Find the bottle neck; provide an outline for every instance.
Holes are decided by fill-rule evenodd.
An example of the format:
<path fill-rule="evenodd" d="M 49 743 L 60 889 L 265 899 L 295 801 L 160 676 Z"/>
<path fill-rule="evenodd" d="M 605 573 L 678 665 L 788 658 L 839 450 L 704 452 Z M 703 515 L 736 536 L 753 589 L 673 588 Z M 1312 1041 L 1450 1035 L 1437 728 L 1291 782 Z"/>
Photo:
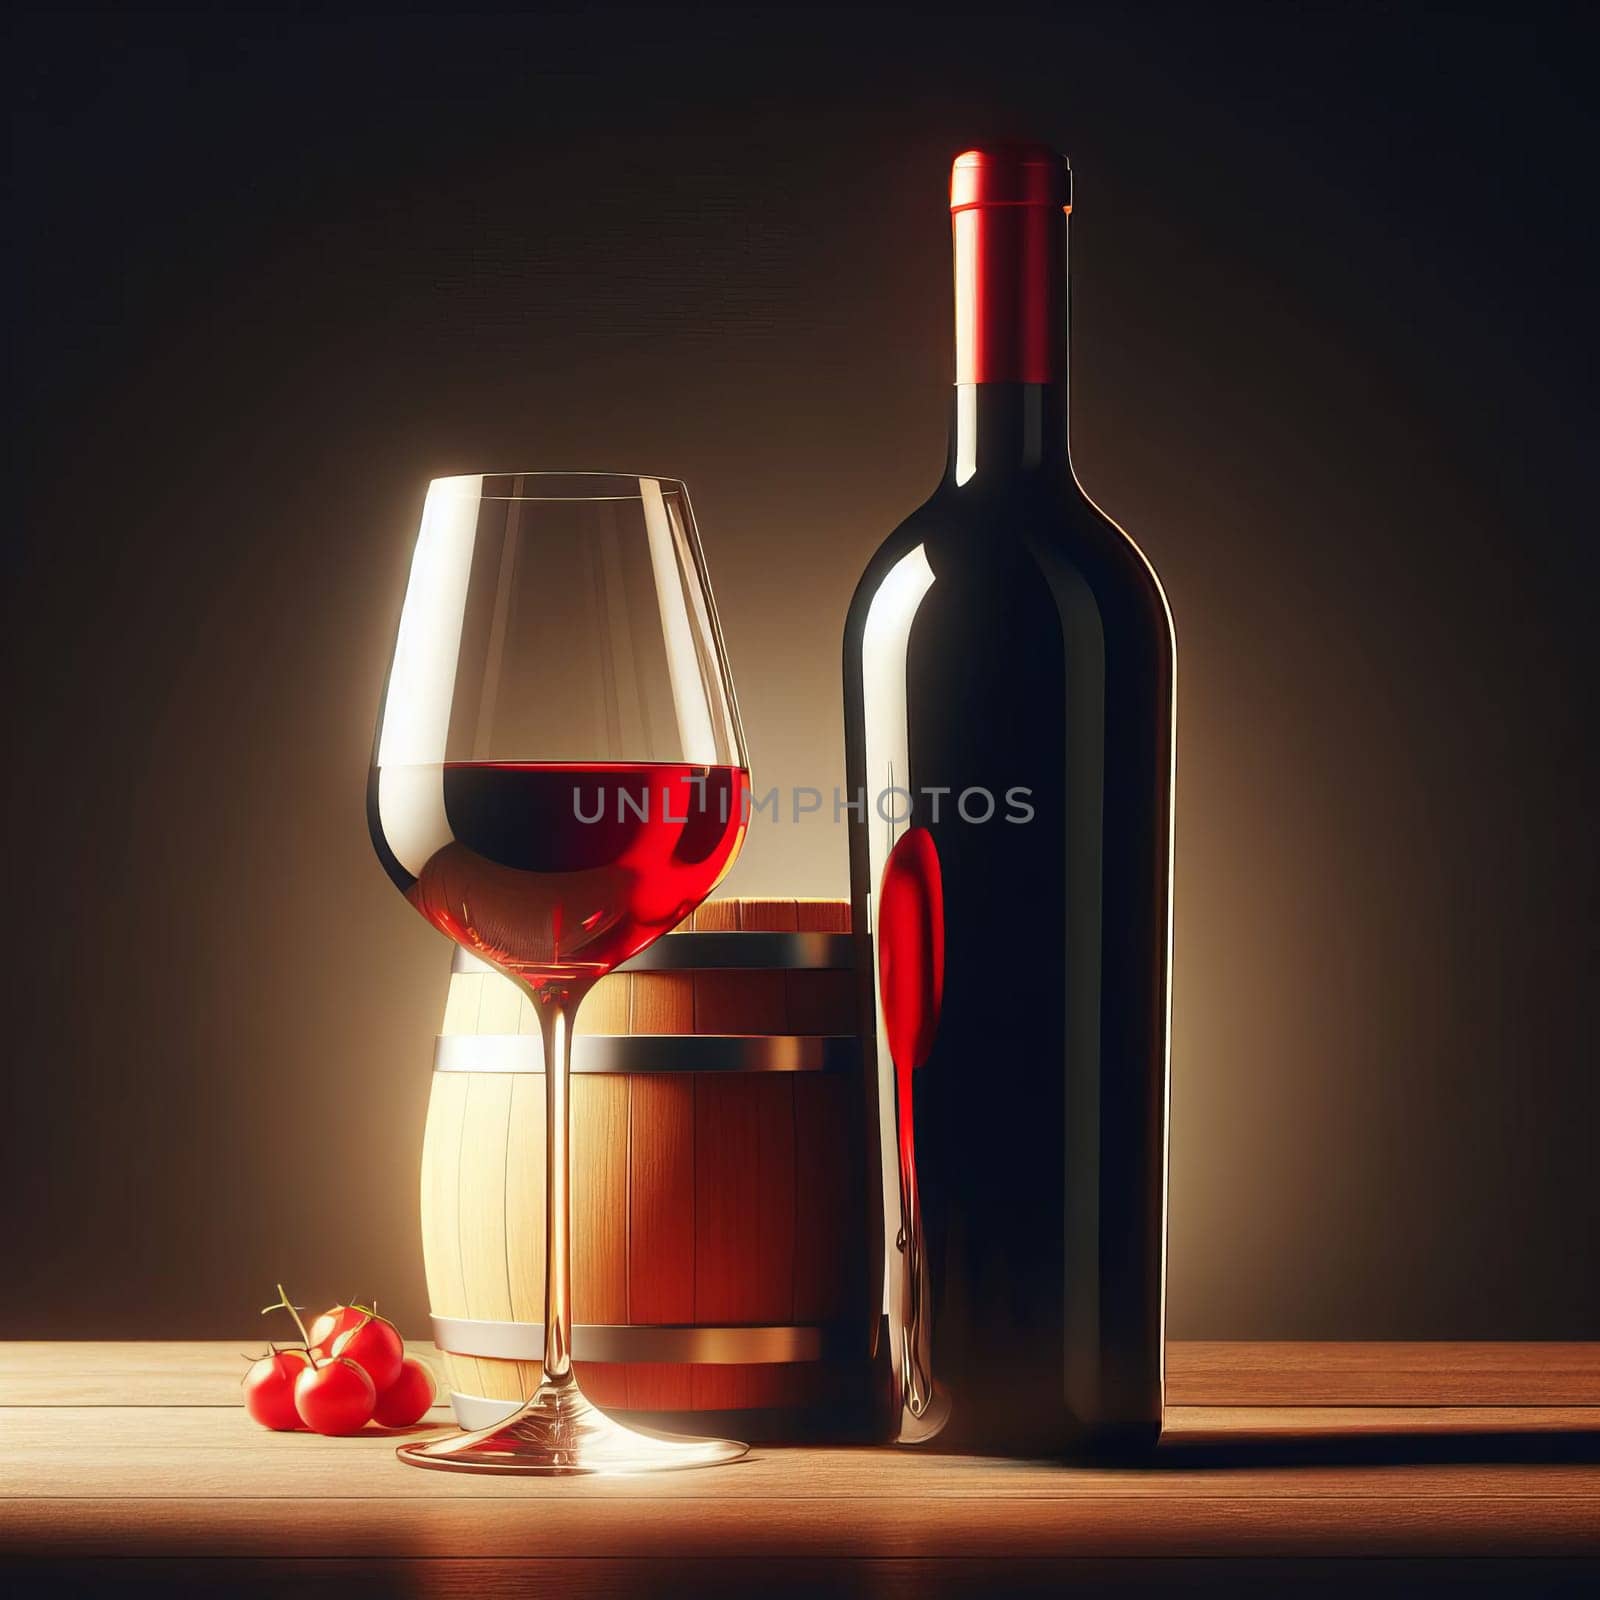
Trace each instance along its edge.
<path fill-rule="evenodd" d="M 1068 463 L 1067 282 L 1067 218 L 1060 205 L 1001 204 L 969 206 L 953 214 L 956 333 L 956 369 L 947 481 L 958 487 L 988 475 L 1065 471 Z"/>
<path fill-rule="evenodd" d="M 954 388 L 946 482 L 958 488 L 996 475 L 1061 474 L 1068 472 L 1068 413 L 1065 375 L 1051 383 L 1033 384 L 999 382 L 958 384 Z"/>

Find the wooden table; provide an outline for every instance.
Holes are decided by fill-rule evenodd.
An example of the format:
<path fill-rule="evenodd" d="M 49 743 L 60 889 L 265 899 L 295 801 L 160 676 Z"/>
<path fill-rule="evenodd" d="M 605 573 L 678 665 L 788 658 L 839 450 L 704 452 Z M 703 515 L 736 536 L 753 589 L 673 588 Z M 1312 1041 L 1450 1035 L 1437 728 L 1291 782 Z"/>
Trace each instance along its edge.
<path fill-rule="evenodd" d="M 150 1593 L 665 1594 L 957 1593 L 1206 1591 L 1415 1593 L 1431 1584 L 1577 1593 L 1600 1582 L 1600 1345 L 1176 1344 L 1169 1349 L 1169 1429 L 1155 1466 L 1144 1470 L 1080 1468 L 894 1450 L 761 1448 L 738 1466 L 645 1479 L 514 1480 L 414 1470 L 395 1461 L 393 1435 L 337 1440 L 263 1432 L 238 1407 L 239 1352 L 260 1344 L 259 1336 L 232 1344 L 0 1344 L 0 1593 L 146 1587 Z"/>

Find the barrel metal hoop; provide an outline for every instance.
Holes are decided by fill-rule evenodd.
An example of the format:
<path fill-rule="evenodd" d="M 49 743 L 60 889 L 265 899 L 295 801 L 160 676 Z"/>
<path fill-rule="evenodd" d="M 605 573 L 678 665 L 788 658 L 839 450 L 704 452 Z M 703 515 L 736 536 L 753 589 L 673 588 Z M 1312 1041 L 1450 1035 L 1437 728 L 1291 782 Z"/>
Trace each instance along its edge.
<path fill-rule="evenodd" d="M 832 1325 L 572 1325 L 572 1355 L 577 1361 L 624 1364 L 641 1362 L 715 1365 L 814 1362 L 848 1346 L 846 1331 Z M 431 1318 L 434 1341 L 440 1350 L 455 1355 L 538 1362 L 544 1358 L 544 1325 L 435 1316 Z"/>
<path fill-rule="evenodd" d="M 707 931 L 668 934 L 616 969 L 620 972 L 716 970 L 848 970 L 855 965 L 853 938 L 849 935 L 824 933 Z M 455 949 L 452 970 L 458 973 L 493 973 L 498 970 L 458 945 Z"/>
<path fill-rule="evenodd" d="M 470 1432 L 494 1426 L 510 1418 L 522 1409 L 523 1402 L 465 1394 L 452 1390 L 447 1394 L 459 1427 Z"/>
<path fill-rule="evenodd" d="M 860 1067 L 860 1040 L 850 1035 L 682 1035 L 580 1035 L 573 1040 L 573 1072 L 597 1074 L 630 1074 L 704 1072 L 844 1072 Z M 542 1042 L 538 1034 L 462 1034 L 437 1037 L 433 1063 L 436 1072 L 543 1073 Z"/>

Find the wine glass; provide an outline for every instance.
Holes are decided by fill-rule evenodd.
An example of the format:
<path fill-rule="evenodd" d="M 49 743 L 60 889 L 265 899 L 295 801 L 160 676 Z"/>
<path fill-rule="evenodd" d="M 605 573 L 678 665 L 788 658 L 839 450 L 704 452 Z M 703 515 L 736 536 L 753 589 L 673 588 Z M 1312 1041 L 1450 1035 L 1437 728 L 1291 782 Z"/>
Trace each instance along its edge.
<path fill-rule="evenodd" d="M 730 1462 L 748 1446 L 624 1428 L 582 1396 L 571 1359 L 569 1078 L 574 1014 L 592 984 L 686 918 L 731 868 L 747 828 L 748 762 L 722 639 L 684 484 L 664 477 L 538 472 L 435 479 L 428 491 L 379 721 L 367 790 L 373 845 L 392 880 L 427 921 L 514 981 L 532 1001 L 542 1038 L 546 1093 L 546 1264 L 543 1372 L 537 1391 L 516 1415 L 491 1427 L 399 1449 L 401 1460 L 424 1467 L 542 1475 L 657 1470 Z"/>

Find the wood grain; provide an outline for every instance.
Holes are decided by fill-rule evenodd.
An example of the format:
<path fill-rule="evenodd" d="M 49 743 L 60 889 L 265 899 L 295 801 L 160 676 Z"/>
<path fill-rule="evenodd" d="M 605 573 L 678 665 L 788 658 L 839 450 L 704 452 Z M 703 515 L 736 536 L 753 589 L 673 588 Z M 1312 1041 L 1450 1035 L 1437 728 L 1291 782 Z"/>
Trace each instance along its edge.
<path fill-rule="evenodd" d="M 0 1553 L 100 1558 L 134 1555 L 215 1559 L 302 1556 L 421 1559 L 460 1552 L 483 1557 L 674 1560 L 708 1554 L 724 1560 L 808 1557 L 812 1559 L 957 1558 L 989 1562 L 1092 1557 L 1335 1556 L 1493 1556 L 1595 1557 L 1600 1551 L 1594 1496 L 1554 1496 L 1517 1501 L 1513 1515 L 1484 1516 L 1485 1502 L 1474 1498 L 1413 1500 L 1400 1496 L 1357 1501 L 1198 1495 L 1190 1498 L 1092 1497 L 1053 1499 L 1045 1516 L 1035 1504 L 998 1497 L 984 1500 L 980 1513 L 953 1514 L 949 1503 L 881 1492 L 869 1498 L 774 1498 L 759 1502 L 699 1496 L 635 1496 L 620 1504 L 562 1494 L 558 1491 L 493 1499 L 302 1498 L 292 1502 L 292 1516 L 282 1499 L 206 1499 L 203 1520 L 187 1497 L 25 1498 L 10 1503 L 0 1533 Z"/>
<path fill-rule="evenodd" d="M 625 1031 L 635 1034 L 686 1035 L 694 1032 L 694 978 L 688 973 L 639 973 L 632 976 L 630 1025 Z"/>
<path fill-rule="evenodd" d="M 542 1074 L 515 1074 L 513 1080 L 509 1135 L 506 1154 L 505 1233 L 513 1321 L 542 1324 L 544 1314 L 545 1240 L 544 1218 L 546 1161 L 545 1116 L 545 1082 Z M 517 1362 L 516 1397 L 530 1397 L 540 1379 L 541 1364 L 534 1362 Z"/>
<path fill-rule="evenodd" d="M 730 898 L 707 900 L 692 914 L 692 926 L 695 931 L 739 931 L 742 925 L 739 900 Z"/>
<path fill-rule="evenodd" d="M 1173 1341 L 1166 1347 L 1169 1417 L 1182 1417 L 1193 1408 L 1329 1408 L 1330 1418 L 1346 1407 L 1352 1417 L 1380 1408 L 1439 1408 L 1440 1417 L 1484 1411 L 1507 1415 L 1526 1407 L 1534 1420 L 1557 1413 L 1581 1418 L 1600 1405 L 1600 1343 L 1504 1342 L 1405 1344 L 1230 1342 Z M 0 1342 L 0 1408 L 126 1406 L 131 1394 L 150 1407 L 237 1407 L 241 1352 L 262 1349 L 265 1323 L 259 1320 L 229 1340 L 186 1342 L 73 1340 Z M 1349 1398 L 1354 1373 L 1367 1394 L 1366 1403 Z M 1386 1377 L 1383 1355 L 1398 1351 L 1398 1361 Z M 410 1348 L 431 1353 L 431 1343 L 413 1341 Z M 1310 1375 L 1296 1388 L 1296 1374 Z"/>
<path fill-rule="evenodd" d="M 629 1079 L 604 1075 L 575 1075 L 572 1080 L 572 1283 L 573 1321 L 581 1323 L 619 1324 L 628 1322 Z M 587 1366 L 579 1375 L 587 1393 L 599 1405 L 626 1405 L 626 1372 L 619 1368 Z"/>
<path fill-rule="evenodd" d="M 461 1317 L 469 1315 L 460 1238 L 460 1175 L 462 1130 L 466 1112 L 471 1074 L 435 1074 L 424 1135 L 421 1196 L 423 1256 L 431 1310 L 435 1315 Z M 447 1354 L 442 1363 L 447 1386 L 461 1392 L 482 1393 L 482 1377 L 474 1358 Z"/>
<path fill-rule="evenodd" d="M 506 1183 L 513 1075 L 498 1073 L 466 1073 L 467 1093 L 461 1133 L 458 1197 L 459 1216 L 458 1245 L 466 1294 L 466 1316 L 477 1320 L 508 1321 L 513 1314 L 508 1265 Z"/>
<path fill-rule="evenodd" d="M 853 972 L 838 970 L 797 970 L 784 973 L 786 1025 L 789 1034 L 852 1036 L 856 1033 L 856 984 Z"/>
<path fill-rule="evenodd" d="M 471 1031 L 481 1034 L 496 1035 L 512 1035 L 522 1032 L 522 1009 L 525 997 L 520 989 L 508 979 L 497 973 L 482 974 L 483 987 L 477 1027 Z"/>
<path fill-rule="evenodd" d="M 459 1150 L 457 1247 L 465 1291 L 465 1317 L 495 1321 L 509 1320 L 512 1309 L 510 1285 L 505 1194 L 513 1078 L 505 1073 L 461 1074 L 468 1083 Z M 454 1388 L 460 1379 L 474 1378 L 479 1386 L 474 1392 L 494 1398 L 517 1398 L 520 1386 L 514 1365 L 453 1355 L 447 1361 Z M 436 1080 L 451 1074 L 435 1074 Z"/>
<path fill-rule="evenodd" d="M 1554 1404 L 1537 1386 L 1583 1388 L 1600 1372 L 1600 1346 L 1174 1346 L 1172 1365 L 1225 1403 L 1172 1407 L 1157 1468 L 1080 1467 L 875 1449 L 758 1449 L 743 1463 L 713 1472 L 551 1481 L 419 1472 L 396 1461 L 392 1434 L 338 1440 L 264 1432 L 237 1406 L 238 1340 L 193 1346 L 54 1343 L 0 1346 L 0 1513 L 0 1554 L 11 1586 L 90 1589 L 145 1582 L 161 1592 L 310 1593 L 329 1574 L 328 1592 L 505 1592 L 734 1594 L 1063 1592 L 1090 1582 L 1138 1592 L 1187 1573 L 1199 1592 L 1300 1592 L 1313 1574 L 1320 1592 L 1396 1593 L 1503 1581 L 1528 1592 L 1578 1592 L 1600 1572 L 1600 1407 Z M 1228 1398 L 1299 1371 L 1326 1385 L 1358 1381 L 1384 1403 L 1238 1405 Z M 1475 1382 L 1525 1397 L 1508 1405 L 1398 1404 Z"/>
<path fill-rule="evenodd" d="M 845 934 L 851 932 L 851 909 L 849 903 L 844 900 L 801 897 L 794 902 L 797 929 L 802 932 L 811 932 Z"/>
<path fill-rule="evenodd" d="M 856 1002 L 857 996 L 855 973 L 847 970 L 795 970 L 786 974 L 786 999 L 789 1031 L 796 1034 L 853 1035 L 857 1030 Z M 850 906 L 842 901 L 805 899 L 795 901 L 796 929 L 801 932 L 841 934 L 850 932 Z"/>
<path fill-rule="evenodd" d="M 1392 1403 L 1454 1405 L 1507 1405 L 1530 1404 L 1600 1405 L 1600 1343 L 1554 1342 L 1190 1342 L 1168 1344 L 1168 1403 L 1366 1405 Z"/>
<path fill-rule="evenodd" d="M 702 971 L 694 973 L 695 1032 L 710 1034 L 770 1034 L 787 1032 L 787 977 L 784 971 Z M 746 932 L 794 932 L 797 926 L 796 904 L 792 899 L 742 899 L 710 902 L 700 908 L 696 927 L 709 928 L 721 926 Z"/>
<path fill-rule="evenodd" d="M 1159 1470 L 1077 1466 L 865 1448 L 759 1448 L 732 1474 L 720 1474 L 714 1486 L 702 1477 L 572 1480 L 559 1487 L 563 1495 L 630 1499 L 641 1495 L 745 1499 L 910 1496 L 958 1502 L 995 1497 L 1042 1501 L 1089 1496 L 1159 1499 L 1196 1496 L 1319 1498 L 1511 1498 L 1600 1494 L 1593 1435 L 1600 1418 L 1593 1408 L 1541 1408 L 1533 1429 L 1522 1417 L 1483 1415 L 1471 1408 L 1378 1408 L 1298 1408 L 1288 1417 L 1274 1408 L 1182 1408 Z M 344 1441 L 262 1433 L 235 1404 L 229 1408 L 63 1407 L 0 1409 L 0 1495 L 144 1494 L 153 1473 L 169 1492 L 234 1497 L 317 1492 L 336 1478 L 340 1492 L 358 1496 L 536 1498 L 552 1486 L 462 1474 L 436 1477 L 394 1471 L 394 1435 L 371 1432 Z M 1278 1447 L 1286 1438 L 1316 1448 L 1284 1467 Z M 1227 1469 L 1189 1460 L 1201 1449 L 1229 1452 Z M 1510 1459 L 1531 1440 L 1539 1446 L 1532 1460 Z"/>
<path fill-rule="evenodd" d="M 849 1316 L 863 1304 L 867 1213 L 864 1191 L 864 1160 L 859 1116 L 860 1086 L 842 1074 L 801 1074 L 793 1082 L 795 1217 L 793 1281 L 793 1314 L 795 1321 L 830 1323 Z"/>
<path fill-rule="evenodd" d="M 574 1029 L 574 1035 L 602 1034 L 620 1035 L 629 1033 L 632 977 L 628 974 L 613 974 L 599 980 L 584 998 L 579 1008 Z"/>
<path fill-rule="evenodd" d="M 695 1317 L 695 1084 L 692 1076 L 639 1076 L 630 1084 L 628 1321 L 649 1324 L 691 1323 Z M 661 1411 L 688 1409 L 692 1404 L 691 1375 L 686 1368 L 662 1363 L 638 1363 L 629 1370 L 626 1404 L 636 1410 Z"/>
<path fill-rule="evenodd" d="M 486 974 L 480 973 L 451 973 L 441 1033 L 445 1035 L 473 1034 L 479 1032 L 478 1023 Z"/>
<path fill-rule="evenodd" d="M 787 1324 L 793 1321 L 795 1216 L 793 1086 L 787 1074 L 698 1074 L 696 1084 L 695 1317 L 698 1322 Z M 772 1403 L 762 1392 L 769 1373 L 741 1366 L 697 1367 L 694 1377 L 694 1405 L 701 1409 L 731 1409 Z"/>

